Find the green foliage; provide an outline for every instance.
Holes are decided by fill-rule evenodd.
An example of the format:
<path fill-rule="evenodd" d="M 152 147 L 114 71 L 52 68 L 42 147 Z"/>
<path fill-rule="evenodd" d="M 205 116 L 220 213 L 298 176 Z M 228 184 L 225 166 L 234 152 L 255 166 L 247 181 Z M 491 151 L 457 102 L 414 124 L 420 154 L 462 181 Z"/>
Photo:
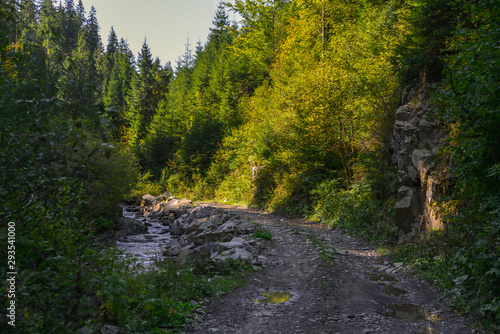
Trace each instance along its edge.
<path fill-rule="evenodd" d="M 273 237 L 271 233 L 267 230 L 262 230 L 257 232 L 252 236 L 266 240 L 272 241 Z"/>
<path fill-rule="evenodd" d="M 327 224 L 341 228 L 352 233 L 360 236 L 373 243 L 393 243 L 396 238 L 396 228 L 390 220 L 393 215 L 393 201 L 384 202 L 380 200 L 376 199 L 376 194 L 373 190 L 372 185 L 364 179 L 352 184 L 348 191 L 343 188 L 341 180 L 340 179 L 322 182 L 314 192 L 317 197 L 317 204 L 315 210 L 317 217 Z"/>
<path fill-rule="evenodd" d="M 500 52 L 498 46 L 499 34 L 498 16 L 500 8 L 496 2 L 479 1 L 465 2 L 447 2 L 454 14 L 452 29 L 445 40 L 446 49 L 439 61 L 444 64 L 444 80 L 433 86 L 432 100 L 436 107 L 436 115 L 450 130 L 445 149 L 452 156 L 453 168 L 446 171 L 444 176 L 455 181 L 451 195 L 440 204 L 446 224 L 446 231 L 432 237 L 430 241 L 423 243 L 429 250 L 417 252 L 418 258 L 406 252 L 404 256 L 415 263 L 416 267 L 445 290 L 455 301 L 458 308 L 479 318 L 490 329 L 499 330 L 499 318 L 498 263 L 499 256 L 498 217 L 500 180 L 498 176 L 498 166 L 500 159 L 498 128 L 500 124 L 499 99 L 500 86 L 499 67 Z"/>
<path fill-rule="evenodd" d="M 147 172 L 139 175 L 138 179 L 130 193 L 130 197 L 137 199 L 141 199 L 143 195 L 148 194 L 155 196 L 160 194 L 164 192 L 165 188 L 165 184 L 162 184 L 152 179 L 151 173 Z"/>

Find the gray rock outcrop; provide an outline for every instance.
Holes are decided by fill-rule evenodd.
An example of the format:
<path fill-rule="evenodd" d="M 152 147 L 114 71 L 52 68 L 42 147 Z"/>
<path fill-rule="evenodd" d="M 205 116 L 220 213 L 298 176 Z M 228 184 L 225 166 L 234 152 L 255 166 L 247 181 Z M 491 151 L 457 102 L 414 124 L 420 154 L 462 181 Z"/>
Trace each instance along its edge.
<path fill-rule="evenodd" d="M 435 172 L 435 159 L 439 151 L 439 147 L 445 135 L 444 131 L 440 128 L 438 123 L 429 114 L 429 106 L 424 92 L 418 94 L 413 91 L 406 96 L 407 103 L 397 109 L 395 117 L 395 126 L 391 143 L 392 161 L 398 168 L 399 181 L 398 198 L 396 205 L 396 223 L 399 228 L 399 243 L 410 240 L 424 231 L 431 229 L 442 229 L 443 225 L 434 204 L 442 195 L 442 188 Z"/>

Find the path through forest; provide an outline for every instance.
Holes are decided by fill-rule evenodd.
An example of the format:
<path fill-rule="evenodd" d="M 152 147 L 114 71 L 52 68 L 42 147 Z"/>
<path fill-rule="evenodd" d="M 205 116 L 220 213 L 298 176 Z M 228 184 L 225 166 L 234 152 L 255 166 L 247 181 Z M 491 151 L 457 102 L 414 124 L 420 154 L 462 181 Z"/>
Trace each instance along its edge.
<path fill-rule="evenodd" d="M 470 321 L 451 311 L 443 301 L 439 301 L 437 292 L 425 282 L 410 275 L 400 263 L 393 264 L 388 257 L 382 256 L 374 249 L 340 231 L 301 219 L 293 219 L 251 209 L 210 203 L 211 206 L 223 207 L 227 211 L 237 213 L 243 218 L 260 224 L 272 233 L 274 241 L 263 253 L 269 260 L 269 266 L 250 275 L 248 284 L 219 299 L 206 301 L 196 317 L 197 322 L 186 327 L 187 333 L 238 333 L 242 334 L 301 333 L 444 333 L 448 334 L 481 333 L 469 326 Z M 288 301 L 279 304 L 265 303 L 263 293 L 282 292 L 293 294 Z"/>

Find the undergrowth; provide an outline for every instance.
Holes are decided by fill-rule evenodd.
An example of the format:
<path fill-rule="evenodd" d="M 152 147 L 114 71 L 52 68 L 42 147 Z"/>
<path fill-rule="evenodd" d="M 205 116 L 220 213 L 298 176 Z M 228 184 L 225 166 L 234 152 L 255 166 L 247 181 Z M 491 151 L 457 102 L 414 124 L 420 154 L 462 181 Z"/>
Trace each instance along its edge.
<path fill-rule="evenodd" d="M 229 292 L 233 289 L 244 284 L 240 276 L 252 269 L 238 261 L 217 262 L 210 259 L 202 260 L 190 260 L 185 263 L 181 263 L 168 259 L 158 259 L 152 267 L 144 268 L 138 266 L 128 274 L 114 270 L 105 279 L 102 286 L 97 293 L 100 303 L 100 319 L 96 319 L 88 324 L 92 328 L 100 327 L 103 322 L 116 325 L 131 333 L 178 333 L 183 326 L 192 322 L 193 312 L 201 305 L 200 301 L 204 298 L 218 296 Z"/>

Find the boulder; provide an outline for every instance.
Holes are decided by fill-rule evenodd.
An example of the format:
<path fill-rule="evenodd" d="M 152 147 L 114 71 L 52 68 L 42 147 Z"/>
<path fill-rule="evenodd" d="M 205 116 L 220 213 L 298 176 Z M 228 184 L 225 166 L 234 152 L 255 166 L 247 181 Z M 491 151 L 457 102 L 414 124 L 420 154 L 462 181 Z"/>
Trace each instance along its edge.
<path fill-rule="evenodd" d="M 143 205 L 146 206 L 151 206 L 156 204 L 156 198 L 153 196 L 149 194 L 147 194 L 142 196 Z"/>
<path fill-rule="evenodd" d="M 165 256 L 175 256 L 179 255 L 179 254 L 181 250 L 181 246 L 179 243 L 175 243 L 169 247 L 164 253 Z"/>
<path fill-rule="evenodd" d="M 168 211 L 173 214 L 176 218 L 180 218 L 185 214 L 187 213 L 187 210 L 185 205 L 180 205 L 179 207 L 175 208 L 169 208 Z"/>
<path fill-rule="evenodd" d="M 216 233 L 231 232 L 235 231 L 237 229 L 237 225 L 236 222 L 232 221 L 227 221 L 227 222 L 218 227 L 216 231 L 215 231 Z"/>
<path fill-rule="evenodd" d="M 252 262 L 253 258 L 252 254 L 243 249 L 239 248 L 234 248 L 229 250 L 221 252 L 216 258 L 215 256 L 215 260 L 220 261 L 226 261 L 230 259 L 232 259 L 235 261 L 241 261 L 248 265 L 252 265 Z"/>
<path fill-rule="evenodd" d="M 244 244 L 240 242 L 235 242 L 232 241 L 228 242 L 220 243 L 220 246 L 225 250 L 236 248 L 244 248 Z"/>
<path fill-rule="evenodd" d="M 172 234 L 176 235 L 180 235 L 184 233 L 188 228 L 188 225 L 184 224 L 182 219 L 178 219 L 176 220 L 170 224 L 170 230 Z"/>
<path fill-rule="evenodd" d="M 182 262 L 184 262 L 191 253 L 193 253 L 193 245 L 187 245 L 181 249 L 177 257 L 177 261 Z"/>
<path fill-rule="evenodd" d="M 211 257 L 211 255 L 215 253 L 219 253 L 221 251 L 221 247 L 219 243 L 217 242 L 209 242 L 197 247 L 196 247 L 191 255 L 197 259 L 202 259 L 206 258 Z"/>

